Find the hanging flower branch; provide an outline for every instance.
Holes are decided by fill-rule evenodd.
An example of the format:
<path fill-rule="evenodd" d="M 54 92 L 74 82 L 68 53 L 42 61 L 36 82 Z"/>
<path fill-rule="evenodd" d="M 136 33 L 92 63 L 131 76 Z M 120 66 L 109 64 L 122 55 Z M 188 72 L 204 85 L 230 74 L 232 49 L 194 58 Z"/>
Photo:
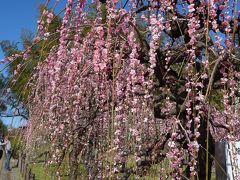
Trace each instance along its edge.
<path fill-rule="evenodd" d="M 60 36 L 58 45 L 53 47 L 45 60 L 39 63 L 33 76 L 29 82 L 32 90 L 29 100 L 29 115 L 28 130 L 26 134 L 27 148 L 30 153 L 34 144 L 46 143 L 50 144 L 52 159 L 48 163 L 57 163 L 60 167 L 68 153 L 70 157 L 70 177 L 76 180 L 78 168 L 81 163 L 87 171 L 89 179 L 144 177 L 151 176 L 152 168 L 158 167 L 154 174 L 160 178 L 170 177 L 177 179 L 200 177 L 210 177 L 214 154 L 214 141 L 225 140 L 235 141 L 239 139 L 239 113 L 236 99 L 238 94 L 237 83 L 239 79 L 239 58 L 236 53 L 239 49 L 235 42 L 239 41 L 239 15 L 231 16 L 231 8 L 235 8 L 236 4 L 226 0 L 212 1 L 184 1 L 180 0 L 170 1 L 145 1 L 141 0 L 119 1 L 76 1 L 68 0 L 61 26 L 59 30 Z M 39 32 L 38 41 L 51 37 L 46 28 L 54 17 L 51 12 L 45 11 L 43 21 L 39 21 Z M 94 18 L 89 18 L 87 9 L 89 4 L 95 4 Z M 171 169 L 166 167 L 166 161 L 170 162 Z"/>

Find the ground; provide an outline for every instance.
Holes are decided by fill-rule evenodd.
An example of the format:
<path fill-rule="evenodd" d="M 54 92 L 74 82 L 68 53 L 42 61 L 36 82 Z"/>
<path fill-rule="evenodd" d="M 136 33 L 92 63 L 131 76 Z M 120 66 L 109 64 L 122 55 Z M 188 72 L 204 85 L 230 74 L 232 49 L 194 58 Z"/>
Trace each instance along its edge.
<path fill-rule="evenodd" d="M 0 180 L 21 180 L 17 174 L 17 168 L 12 168 L 11 171 L 6 171 L 4 168 L 4 163 L 5 157 L 4 155 L 0 161 Z M 11 165 L 15 164 L 15 160 L 12 160 L 11 163 Z"/>

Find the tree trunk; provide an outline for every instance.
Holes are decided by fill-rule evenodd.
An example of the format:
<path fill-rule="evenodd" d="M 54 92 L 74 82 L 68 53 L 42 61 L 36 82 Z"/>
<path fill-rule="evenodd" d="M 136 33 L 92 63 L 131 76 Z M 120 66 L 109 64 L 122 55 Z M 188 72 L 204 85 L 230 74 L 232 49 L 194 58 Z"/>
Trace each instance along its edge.
<path fill-rule="evenodd" d="M 208 177 L 206 178 L 207 173 L 206 170 L 206 159 L 207 151 L 206 153 L 207 128 L 207 124 L 206 120 L 202 120 L 201 125 L 199 128 L 200 135 L 197 141 L 200 146 L 199 148 L 197 160 L 198 161 L 197 168 L 197 174 L 198 178 L 196 177 L 193 179 L 200 180 L 211 180 L 211 176 L 213 161 L 215 159 L 213 159 L 215 152 L 215 145 L 214 140 L 209 130 L 209 137 L 208 141 L 209 145 L 208 152 Z M 185 171 L 185 176 L 189 178 L 190 178 L 190 166 L 187 166 L 186 170 Z"/>
<path fill-rule="evenodd" d="M 78 157 L 80 150 L 79 150 L 80 148 L 78 144 L 76 143 L 73 147 L 72 151 L 71 151 L 69 156 L 70 162 L 69 161 L 70 165 L 70 169 L 69 180 L 77 180 L 78 176 L 78 165 L 79 167 L 78 161 Z"/>
<path fill-rule="evenodd" d="M 206 158 L 207 154 L 206 150 L 207 136 L 207 124 L 206 120 L 203 120 L 199 129 L 200 135 L 198 139 L 198 143 L 200 144 L 198 155 L 198 175 L 199 179 L 206 179 L 207 172 L 206 171 Z M 215 152 L 215 145 L 214 140 L 209 130 L 209 135 L 208 142 L 209 146 L 208 147 L 208 175 L 207 179 L 210 180 L 211 180 L 211 176 L 213 160 L 215 159 L 213 159 Z"/>

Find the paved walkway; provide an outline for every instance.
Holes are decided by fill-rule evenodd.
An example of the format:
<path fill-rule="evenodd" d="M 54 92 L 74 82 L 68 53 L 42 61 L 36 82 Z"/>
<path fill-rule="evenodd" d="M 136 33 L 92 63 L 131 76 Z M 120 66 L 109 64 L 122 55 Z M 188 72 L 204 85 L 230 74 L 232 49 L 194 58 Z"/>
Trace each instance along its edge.
<path fill-rule="evenodd" d="M 6 171 L 4 168 L 4 162 L 5 156 L 3 155 L 2 159 L 0 161 L 0 180 L 13 180 L 11 177 L 11 171 Z"/>
<path fill-rule="evenodd" d="M 16 172 L 16 168 L 12 168 L 12 170 L 10 171 L 5 170 L 4 167 L 4 163 L 5 157 L 4 155 L 0 161 L 0 180 L 19 180 L 21 179 L 17 177 Z M 13 163 L 10 164 L 13 165 Z"/>

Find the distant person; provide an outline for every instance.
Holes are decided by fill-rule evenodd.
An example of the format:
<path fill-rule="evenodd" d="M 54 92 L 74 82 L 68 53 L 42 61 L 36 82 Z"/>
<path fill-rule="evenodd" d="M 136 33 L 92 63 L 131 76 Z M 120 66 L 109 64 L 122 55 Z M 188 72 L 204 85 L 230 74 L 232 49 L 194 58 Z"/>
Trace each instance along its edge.
<path fill-rule="evenodd" d="M 4 145 L 5 145 L 6 156 L 5 167 L 6 170 L 10 170 L 10 166 L 11 152 L 11 143 L 9 139 L 8 140 L 8 136 L 6 136 L 4 141 L 5 142 L 0 144 L 1 146 Z"/>
<path fill-rule="evenodd" d="M 0 145 L 0 159 L 1 161 L 2 156 L 4 151 L 2 146 Z M 4 139 L 2 135 L 0 137 L 0 143 L 1 144 L 4 143 Z"/>

